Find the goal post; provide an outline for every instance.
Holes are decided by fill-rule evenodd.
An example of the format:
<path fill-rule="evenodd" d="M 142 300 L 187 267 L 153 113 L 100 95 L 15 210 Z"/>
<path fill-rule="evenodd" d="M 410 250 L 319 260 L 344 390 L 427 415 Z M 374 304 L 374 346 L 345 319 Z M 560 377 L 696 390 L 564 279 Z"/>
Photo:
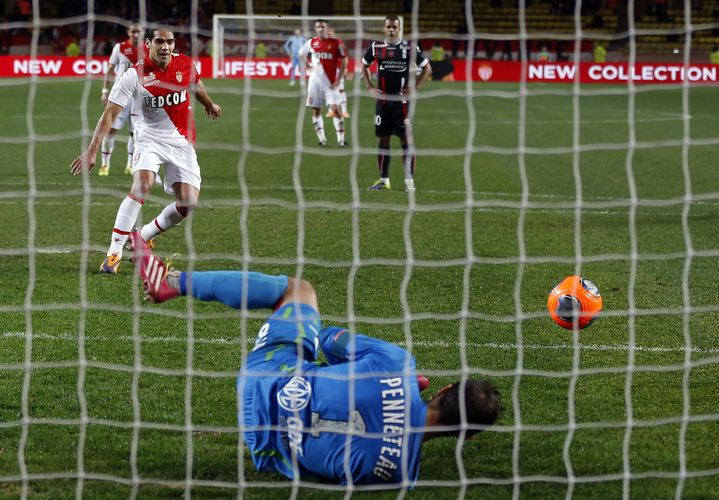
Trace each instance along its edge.
<path fill-rule="evenodd" d="M 372 40 L 381 36 L 381 29 L 385 16 L 321 16 L 245 15 L 218 14 L 213 16 L 212 45 L 212 78 L 224 78 L 228 76 L 225 63 L 231 59 L 240 60 L 253 59 L 257 45 L 261 42 L 266 45 L 268 57 L 286 57 L 283 48 L 284 44 L 296 29 L 300 29 L 303 37 L 308 39 L 314 36 L 314 21 L 319 18 L 326 19 L 339 38 L 345 41 L 350 59 L 360 59 L 364 47 Z M 403 18 L 399 15 L 401 26 L 403 26 Z"/>

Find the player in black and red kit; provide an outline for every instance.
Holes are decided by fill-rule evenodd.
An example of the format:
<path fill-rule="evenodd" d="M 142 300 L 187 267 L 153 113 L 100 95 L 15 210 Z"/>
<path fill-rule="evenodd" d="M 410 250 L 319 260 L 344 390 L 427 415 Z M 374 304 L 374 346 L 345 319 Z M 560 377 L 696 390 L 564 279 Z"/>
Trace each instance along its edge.
<path fill-rule="evenodd" d="M 383 31 L 385 35 L 385 42 L 373 42 L 363 56 L 363 76 L 368 87 L 375 95 L 377 99 L 375 117 L 375 134 L 379 140 L 378 166 L 380 171 L 380 179 L 371 186 L 370 190 L 390 190 L 389 170 L 390 154 L 390 138 L 392 134 L 399 136 L 404 153 L 405 191 L 414 191 L 415 156 L 410 150 L 412 138 L 408 98 L 410 92 L 409 83 L 412 58 L 421 71 L 415 82 L 415 90 L 431 75 L 431 68 L 428 59 L 424 57 L 420 48 L 400 38 L 400 22 L 397 16 L 389 15 L 385 18 Z M 377 61 L 378 82 L 376 88 L 373 84 L 370 69 L 373 61 Z"/>

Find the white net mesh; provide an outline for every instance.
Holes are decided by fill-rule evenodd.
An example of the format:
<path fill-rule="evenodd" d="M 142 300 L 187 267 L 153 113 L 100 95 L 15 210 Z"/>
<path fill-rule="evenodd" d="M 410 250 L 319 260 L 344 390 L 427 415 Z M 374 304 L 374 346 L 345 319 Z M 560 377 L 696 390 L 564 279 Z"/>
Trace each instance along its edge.
<path fill-rule="evenodd" d="M 521 2 L 517 4 L 484 1 L 335 5 L 335 16 L 276 16 L 272 10 L 291 11 L 285 3 L 235 6 L 252 16 L 221 17 L 210 31 L 209 6 L 195 1 L 174 13 L 183 48 L 195 57 L 215 57 L 202 71 L 208 91 L 226 112 L 221 123 L 209 123 L 198 113 L 198 153 L 203 170 L 203 199 L 195 216 L 157 241 L 162 255 L 182 252 L 178 265 L 188 270 L 228 268 L 303 275 L 316 285 L 324 320 L 404 346 L 416 356 L 419 369 L 432 380 L 431 392 L 458 379 L 490 377 L 503 393 L 505 413 L 496 426 L 469 441 L 429 441 L 424 447 L 416 495 L 473 497 L 713 497 L 719 472 L 716 430 L 719 421 L 716 274 L 719 245 L 715 229 L 719 184 L 713 167 L 719 121 L 712 111 L 717 88 L 682 79 L 668 86 L 660 79 L 674 68 L 701 68 L 716 39 L 715 3 Z M 347 487 L 256 472 L 243 443 L 234 388 L 238 368 L 266 315 L 256 311 L 237 312 L 190 300 L 162 307 L 145 304 L 129 262 L 115 278 L 95 275 L 115 213 L 130 183 L 116 168 L 109 177 L 65 178 L 66 166 L 86 145 L 100 112 L 98 71 L 84 78 L 41 78 L 45 69 L 4 59 L 2 69 L 16 78 L 2 79 L 5 119 L 0 136 L 6 170 L 0 193 L 7 215 L 1 224 L 0 265 L 7 282 L 0 296 L 0 478 L 6 496 L 90 497 L 159 496 L 297 496 L 330 490 L 349 495 L 366 487 Z M 248 75 L 246 63 L 276 60 L 275 71 L 286 71 L 281 45 L 295 28 L 309 36 L 315 17 L 328 18 L 356 61 L 370 40 L 381 38 L 381 22 L 388 10 L 404 10 L 404 34 L 430 53 L 436 39 L 461 81 L 434 81 L 412 96 L 417 160 L 417 193 L 365 191 L 374 179 L 377 148 L 372 126 L 374 102 L 356 82 L 348 78 L 350 149 L 318 149 L 300 89 L 267 73 Z M 51 57 L 55 39 L 75 38 L 89 60 L 107 40 L 119 41 L 130 18 L 172 17 L 171 7 L 141 4 L 127 12 L 108 11 L 94 2 L 52 8 L 34 0 L 25 19 L 7 7 L 0 29 L 8 56 Z M 589 275 L 604 294 L 606 312 L 589 330 L 567 333 L 550 323 L 545 308 L 547 291 L 567 274 Z M 643 63 L 655 63 L 647 77 L 588 84 L 596 41 L 606 42 L 610 70 L 593 69 L 606 77 Z M 507 60 L 537 63 L 545 44 L 549 55 L 542 70 L 577 63 L 568 84 L 530 81 L 535 67 Z M 141 216 L 148 221 L 168 200 L 153 191 Z M 231 57 L 240 58 L 243 80 L 209 78 L 227 75 Z M 401 152 L 393 141 L 392 182 L 400 181 Z M 520 75 L 516 82 L 498 79 L 504 70 Z M 268 54 L 256 53 L 261 40 Z"/>

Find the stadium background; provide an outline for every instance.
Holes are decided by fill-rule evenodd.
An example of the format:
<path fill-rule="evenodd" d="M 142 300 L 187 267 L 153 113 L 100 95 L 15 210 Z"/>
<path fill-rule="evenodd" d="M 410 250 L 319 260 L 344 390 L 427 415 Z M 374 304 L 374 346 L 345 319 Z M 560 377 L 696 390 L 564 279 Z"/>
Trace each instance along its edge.
<path fill-rule="evenodd" d="M 545 34 L 528 39 L 529 59 L 536 59 L 545 45 L 553 61 L 567 61 L 574 50 L 574 41 L 553 39 L 551 34 L 572 35 L 581 25 L 583 39 L 581 43 L 582 60 L 591 60 L 593 43 L 598 40 L 608 41 L 608 61 L 623 61 L 627 59 L 628 37 L 620 35 L 629 29 L 627 0 L 589 0 L 581 3 L 579 23 L 575 19 L 575 2 L 564 0 L 536 1 L 525 1 L 526 32 Z M 673 51 L 677 48 L 682 49 L 686 21 L 693 25 L 691 61 L 708 63 L 711 50 L 719 41 L 719 28 L 713 26 L 719 19 L 719 10 L 713 0 L 690 0 L 685 14 L 685 3 L 674 0 L 641 0 L 634 3 L 634 27 L 643 32 L 636 39 L 636 48 L 641 60 L 682 61 L 684 56 Z M 467 2 L 457 0 L 419 2 L 417 29 L 419 33 L 440 33 L 444 36 L 422 37 L 423 49 L 428 52 L 438 38 L 450 58 L 466 55 L 470 24 L 466 20 L 471 16 L 475 33 L 517 35 L 520 31 L 517 1 L 504 0 L 475 0 L 469 3 L 472 12 L 466 13 Z M 354 2 L 327 0 L 308 2 L 307 11 L 303 12 L 301 3 L 294 0 L 251 2 L 252 13 L 259 15 L 301 15 L 320 16 L 385 15 L 390 12 L 404 15 L 409 22 L 412 11 L 412 2 L 395 0 L 384 1 L 372 0 L 359 2 L 359 13 L 354 10 Z M 85 54 L 87 23 L 70 21 L 61 25 L 41 29 L 37 55 L 63 54 L 71 41 L 76 40 Z M 214 14 L 247 14 L 247 2 L 229 0 L 212 2 L 204 0 L 199 3 L 196 15 L 200 31 L 196 55 L 209 55 L 207 48 Z M 191 26 L 190 2 L 149 2 L 146 14 L 148 20 L 159 20 L 173 26 Z M 109 56 L 113 43 L 124 40 L 126 31 L 121 24 L 97 20 L 91 55 Z M 39 17 L 46 20 L 73 18 L 87 14 L 87 3 L 80 0 L 57 2 L 40 0 Z M 5 27 L 1 32 L 0 54 L 29 54 L 31 30 L 21 27 Z M 472 41 L 473 57 L 488 59 L 505 59 L 510 52 L 517 59 L 519 49 L 516 39 L 507 48 L 502 41 L 479 38 Z M 121 19 L 139 19 L 138 2 L 120 3 L 103 0 L 94 3 L 94 14 L 102 16 L 115 16 Z M 2 5 L 3 23 L 29 23 L 33 18 L 32 2 L 27 0 L 5 0 Z M 277 44 L 268 47 L 268 56 L 284 56 Z M 179 40 L 178 48 L 190 52 L 189 39 Z"/>

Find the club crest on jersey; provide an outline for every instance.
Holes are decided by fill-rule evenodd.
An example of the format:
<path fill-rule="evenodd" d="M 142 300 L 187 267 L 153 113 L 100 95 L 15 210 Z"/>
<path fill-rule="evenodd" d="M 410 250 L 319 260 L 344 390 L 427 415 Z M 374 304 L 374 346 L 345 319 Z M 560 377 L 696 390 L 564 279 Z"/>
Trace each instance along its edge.
<path fill-rule="evenodd" d="M 181 83 L 183 78 L 181 71 L 177 71 L 176 75 L 176 79 L 178 83 Z"/>
<path fill-rule="evenodd" d="M 187 90 L 181 90 L 183 91 L 173 92 L 163 96 L 154 96 L 144 97 L 144 101 L 145 107 L 152 108 L 162 108 L 166 106 L 174 106 L 179 105 L 187 101 Z"/>
<path fill-rule="evenodd" d="M 310 384 L 302 377 L 296 376 L 289 380 L 277 394 L 277 400 L 280 406 L 287 411 L 298 411 L 302 410 L 308 405 L 311 395 L 312 389 Z"/>

